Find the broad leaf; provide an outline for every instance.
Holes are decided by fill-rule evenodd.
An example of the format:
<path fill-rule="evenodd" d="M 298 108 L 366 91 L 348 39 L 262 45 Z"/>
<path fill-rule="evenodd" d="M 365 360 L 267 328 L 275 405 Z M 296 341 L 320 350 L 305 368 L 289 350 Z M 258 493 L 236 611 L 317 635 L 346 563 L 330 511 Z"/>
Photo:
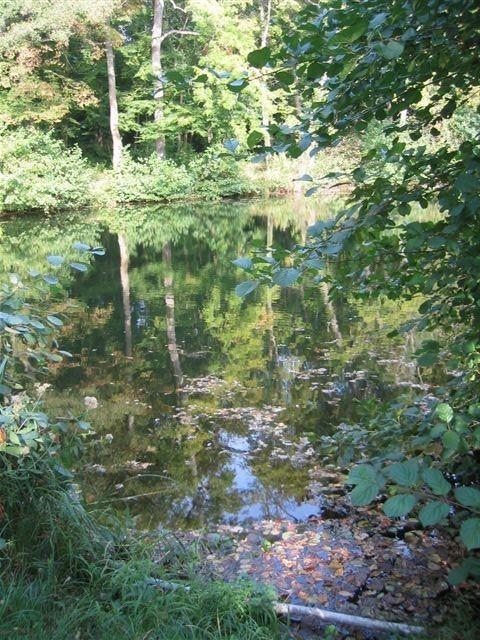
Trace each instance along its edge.
<path fill-rule="evenodd" d="M 461 539 L 469 551 L 480 547 L 480 518 L 471 518 L 466 520 L 462 523 L 460 531 L 460 535 Z"/>
<path fill-rule="evenodd" d="M 349 473 L 347 480 L 347 484 L 358 484 L 364 482 L 376 482 L 377 478 L 377 473 L 373 466 L 366 464 L 358 465 L 352 468 Z"/>
<path fill-rule="evenodd" d="M 467 507 L 471 507 L 476 509 L 480 509 L 480 490 L 473 487 L 462 486 L 457 488 L 456 488 L 454 492 L 457 499 L 461 504 Z"/>
<path fill-rule="evenodd" d="M 293 285 L 297 280 L 300 275 L 300 270 L 293 268 L 282 268 L 275 272 L 274 273 L 272 279 L 274 283 L 282 287 L 287 287 Z"/>
<path fill-rule="evenodd" d="M 236 295 L 240 297 L 244 297 L 255 290 L 259 285 L 259 280 L 250 280 L 239 283 L 235 288 Z"/>
<path fill-rule="evenodd" d="M 78 242 L 76 242 L 72 245 L 74 249 L 81 251 L 89 251 L 90 249 L 90 245 L 84 243 Z"/>
<path fill-rule="evenodd" d="M 243 269 L 247 270 L 251 268 L 253 264 L 251 258 L 240 257 L 232 261 L 234 265 L 235 265 Z"/>
<path fill-rule="evenodd" d="M 404 44 L 394 40 L 392 40 L 385 44 L 382 43 L 378 45 L 378 51 L 384 58 L 388 60 L 392 60 L 401 56 L 404 50 Z"/>
<path fill-rule="evenodd" d="M 71 265 L 69 266 L 76 270 L 84 272 L 88 270 L 88 265 L 87 265 L 83 263 L 76 262 L 72 262 L 68 264 Z"/>
<path fill-rule="evenodd" d="M 445 422 L 449 423 L 453 419 L 454 413 L 452 408 L 449 404 L 445 403 L 441 403 L 436 406 L 435 411 L 436 416 Z"/>
<path fill-rule="evenodd" d="M 264 136 L 261 132 L 257 131 L 253 131 L 248 135 L 247 140 L 247 144 L 249 148 L 252 148 L 264 142 Z"/>
<path fill-rule="evenodd" d="M 392 518 L 405 516 L 412 511 L 416 504 L 417 498 L 411 494 L 400 494 L 388 499 L 383 506 L 383 511 L 387 516 Z"/>
<path fill-rule="evenodd" d="M 442 473 L 438 469 L 432 468 L 428 468 L 423 471 L 422 476 L 425 481 L 435 494 L 440 495 L 447 495 L 451 488 L 451 484 L 445 479 Z"/>
<path fill-rule="evenodd" d="M 396 463 L 390 466 L 389 473 L 390 478 L 395 482 L 403 486 L 412 487 L 418 482 L 419 476 L 419 465 L 417 461 L 413 460 L 409 460 L 402 463 Z"/>
<path fill-rule="evenodd" d="M 380 491 L 380 487 L 377 483 L 368 481 L 363 481 L 358 483 L 354 489 L 349 494 L 353 505 L 357 506 L 361 506 L 369 504 L 373 500 L 377 497 Z"/>
<path fill-rule="evenodd" d="M 59 327 L 63 326 L 63 324 L 62 320 L 57 317 L 52 315 L 48 315 L 47 318 L 48 321 L 52 324 Z"/>
<path fill-rule="evenodd" d="M 431 501 L 426 504 L 419 512 L 419 518 L 423 526 L 432 526 L 438 524 L 442 520 L 448 516 L 450 509 L 449 505 L 443 502 L 439 501 Z"/>
<path fill-rule="evenodd" d="M 257 68 L 261 68 L 265 66 L 269 60 L 271 55 L 271 48 L 267 46 L 250 52 L 247 57 L 248 62 L 253 66 Z"/>
<path fill-rule="evenodd" d="M 235 139 L 226 139 L 228 140 L 224 140 L 222 144 L 223 144 L 224 148 L 233 153 L 235 152 L 239 145 L 239 141 Z"/>

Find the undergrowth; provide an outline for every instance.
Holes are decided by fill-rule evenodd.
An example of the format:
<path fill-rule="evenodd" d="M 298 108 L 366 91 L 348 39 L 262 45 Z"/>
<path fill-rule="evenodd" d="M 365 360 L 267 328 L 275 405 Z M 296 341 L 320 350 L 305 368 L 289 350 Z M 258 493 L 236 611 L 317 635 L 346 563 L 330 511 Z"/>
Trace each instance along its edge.
<path fill-rule="evenodd" d="M 24 504 L 9 518 L 3 517 L 3 529 L 8 538 L 4 544 L 0 578 L 0 636 L 17 640 L 142 640 L 147 638 L 160 640 L 207 639 L 269 640 L 282 637 L 282 632 L 273 612 L 271 595 L 248 583 L 227 584 L 195 577 L 195 555 L 189 550 L 184 553 L 177 551 L 167 564 L 153 561 L 153 544 L 158 542 L 158 537 L 148 540 L 129 537 L 119 525 L 109 519 L 108 526 L 100 521 L 107 516 L 89 514 L 64 482 L 57 486 L 31 481 L 27 493 L 23 485 L 17 486 L 15 498 Z M 157 579 L 187 586 L 170 591 L 159 587 Z"/>

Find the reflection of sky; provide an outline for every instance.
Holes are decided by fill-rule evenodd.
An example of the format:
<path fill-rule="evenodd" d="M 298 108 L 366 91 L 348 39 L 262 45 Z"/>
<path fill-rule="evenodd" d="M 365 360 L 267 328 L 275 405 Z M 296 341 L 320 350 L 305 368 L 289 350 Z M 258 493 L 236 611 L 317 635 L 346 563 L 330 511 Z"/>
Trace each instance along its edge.
<path fill-rule="evenodd" d="M 245 504 L 239 511 L 234 514 L 226 512 L 224 518 L 226 522 L 242 523 L 265 518 L 291 518 L 297 520 L 306 520 L 309 516 L 319 514 L 319 505 L 309 501 L 301 502 L 288 498 L 277 491 L 266 491 L 262 483 L 255 476 L 248 463 L 246 454 L 250 451 L 249 438 L 223 431 L 220 434 L 220 440 L 223 445 L 244 453 L 231 452 L 225 468 L 234 474 L 231 490 L 239 492 L 242 496 L 244 502 L 253 501 L 249 504 Z"/>

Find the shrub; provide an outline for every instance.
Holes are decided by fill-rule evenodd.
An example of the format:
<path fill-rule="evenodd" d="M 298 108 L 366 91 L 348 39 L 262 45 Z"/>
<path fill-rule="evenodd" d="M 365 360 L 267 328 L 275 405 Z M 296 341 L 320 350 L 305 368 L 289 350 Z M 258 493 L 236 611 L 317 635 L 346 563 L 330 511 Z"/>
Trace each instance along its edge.
<path fill-rule="evenodd" d="M 154 154 L 144 159 L 134 160 L 126 152 L 121 171 L 116 178 L 116 197 L 119 202 L 152 202 L 182 200 L 190 197 L 193 189 L 194 181 L 192 176 L 184 165 L 177 165 L 171 160 L 160 159 Z"/>
<path fill-rule="evenodd" d="M 195 186 L 195 197 L 210 200 L 222 198 L 240 197 L 256 193 L 255 186 L 246 176 L 241 163 L 232 157 L 226 156 L 225 151 L 212 148 L 195 158 L 189 163 L 189 170 L 194 178 Z"/>
<path fill-rule="evenodd" d="M 61 141 L 54 139 L 52 135 L 32 128 L 21 128 L 14 131 L 3 133 L 0 138 L 0 210 L 18 212 L 33 209 L 48 211 L 67 209 L 87 205 L 90 201 L 89 185 L 91 181 L 91 171 L 78 148 L 67 148 Z"/>

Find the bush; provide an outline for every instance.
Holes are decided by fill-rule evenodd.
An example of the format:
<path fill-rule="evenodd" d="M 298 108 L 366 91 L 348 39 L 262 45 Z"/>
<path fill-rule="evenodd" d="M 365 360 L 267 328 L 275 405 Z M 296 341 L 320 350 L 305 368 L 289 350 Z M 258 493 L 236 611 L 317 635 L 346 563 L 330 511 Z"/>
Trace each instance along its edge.
<path fill-rule="evenodd" d="M 194 180 L 190 173 L 184 165 L 176 165 L 173 161 L 160 159 L 154 154 L 144 159 L 134 160 L 125 152 L 121 173 L 116 176 L 116 199 L 120 202 L 152 202 L 181 200 L 190 197 L 193 190 Z"/>
<path fill-rule="evenodd" d="M 20 212 L 33 209 L 47 212 L 55 210 L 70 209 L 89 204 L 90 200 L 89 186 L 92 172 L 78 148 L 67 148 L 61 141 L 54 139 L 52 135 L 32 128 L 22 128 L 11 132 L 4 132 L 0 138 L 0 210 Z"/>
<path fill-rule="evenodd" d="M 244 196 L 256 193 L 255 185 L 248 180 L 241 163 L 232 157 L 226 156 L 225 151 L 212 148 L 193 159 L 189 164 L 189 170 L 194 178 L 195 186 L 195 197 L 210 200 Z"/>
<path fill-rule="evenodd" d="M 213 149 L 193 158 L 188 164 L 178 164 L 168 159 L 160 159 L 154 154 L 144 159 L 134 160 L 126 154 L 120 174 L 115 178 L 116 188 L 116 199 L 120 202 L 167 202 L 192 199 L 201 199 L 212 200 L 247 195 L 255 192 L 244 172 L 241 164 L 233 158 L 225 157 Z"/>

